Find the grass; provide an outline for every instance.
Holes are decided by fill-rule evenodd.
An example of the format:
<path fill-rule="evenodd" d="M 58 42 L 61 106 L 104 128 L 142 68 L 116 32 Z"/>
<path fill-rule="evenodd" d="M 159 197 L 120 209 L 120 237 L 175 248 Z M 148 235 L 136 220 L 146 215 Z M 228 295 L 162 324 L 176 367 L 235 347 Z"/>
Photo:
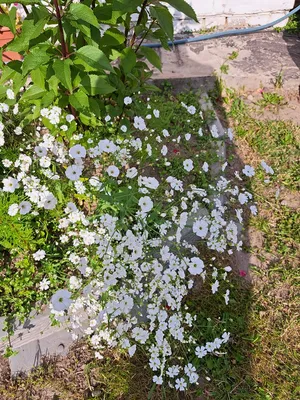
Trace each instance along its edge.
<path fill-rule="evenodd" d="M 299 330 L 299 303 L 297 296 L 300 275 L 298 269 L 300 234 L 300 214 L 292 204 L 295 199 L 299 202 L 299 180 L 298 159 L 300 143 L 300 129 L 291 122 L 264 120 L 256 120 L 254 111 L 246 105 L 240 95 L 232 91 L 227 91 L 227 96 L 223 99 L 227 105 L 225 114 L 236 133 L 236 145 L 243 163 L 258 164 L 263 159 L 272 166 L 275 172 L 267 186 L 263 183 L 261 174 L 257 173 L 251 184 L 256 196 L 261 216 L 250 219 L 250 228 L 258 232 L 263 242 L 258 246 L 253 246 L 249 249 L 259 260 L 259 267 L 253 267 L 251 272 L 252 284 L 245 307 L 249 307 L 247 327 L 244 333 L 251 339 L 249 345 L 240 350 L 248 359 L 248 365 L 244 362 L 240 363 L 239 372 L 232 364 L 227 372 L 230 376 L 237 372 L 235 384 L 239 385 L 236 392 L 222 393 L 219 389 L 216 399 L 282 399 L 297 400 L 300 395 L 300 389 L 298 381 L 299 347 L 297 338 Z M 273 97 L 283 103 L 281 97 L 275 93 Z M 245 377 L 243 365 L 248 368 Z M 280 204 L 286 199 L 287 206 Z M 239 290 L 236 295 L 241 296 Z"/>
<path fill-rule="evenodd" d="M 284 32 L 292 34 L 296 34 L 300 32 L 300 15 L 299 10 L 298 12 L 290 17 L 287 23 L 284 27 L 279 27 L 274 29 L 278 32 Z"/>
<path fill-rule="evenodd" d="M 108 353 L 104 361 L 94 362 L 79 354 L 71 363 L 67 372 L 71 377 L 71 384 L 64 383 L 58 399 L 144 400 L 148 398 L 154 400 L 296 400 L 300 398 L 300 387 L 298 381 L 299 347 L 299 302 L 297 298 L 300 277 L 297 271 L 297 258 L 299 254 L 300 232 L 300 215 L 292 205 L 293 201 L 298 198 L 297 191 L 299 183 L 298 158 L 300 142 L 300 129 L 289 122 L 257 119 L 254 113 L 239 94 L 231 90 L 226 90 L 226 96 L 214 93 L 214 98 L 224 121 L 235 128 L 235 144 L 228 147 L 229 157 L 238 155 L 238 164 L 255 164 L 257 174 L 248 184 L 255 193 L 260 215 L 249 220 L 249 230 L 245 232 L 247 252 L 257 260 L 251 269 L 251 281 L 239 276 L 237 264 L 231 286 L 231 300 L 228 307 L 224 307 L 224 299 L 212 302 L 205 286 L 193 292 L 186 302 L 199 314 L 196 329 L 199 342 L 228 326 L 232 335 L 231 343 L 216 357 L 205 357 L 199 364 L 201 379 L 200 385 L 184 396 L 167 389 L 154 388 L 151 381 L 151 375 L 144 355 L 140 353 L 132 359 L 121 353 Z M 34 393 L 38 393 L 42 385 L 57 387 L 62 375 L 49 367 L 33 374 L 25 381 L 7 387 L 11 397 L 17 399 L 18 390 L 24 386 Z M 266 186 L 263 176 L 259 169 L 260 160 L 265 160 L 276 171 Z M 262 110 L 275 102 L 276 106 L 282 107 L 285 101 L 276 94 L 261 105 Z M 221 256 L 215 262 L 223 265 L 234 261 Z M 78 375 L 76 368 L 84 361 L 85 365 L 84 372 Z M 236 165 L 232 162 L 229 167 L 234 170 Z M 184 357 L 185 349 L 178 349 Z M 280 203 L 288 199 L 285 206 Z M 208 261 L 212 255 L 206 254 Z"/>

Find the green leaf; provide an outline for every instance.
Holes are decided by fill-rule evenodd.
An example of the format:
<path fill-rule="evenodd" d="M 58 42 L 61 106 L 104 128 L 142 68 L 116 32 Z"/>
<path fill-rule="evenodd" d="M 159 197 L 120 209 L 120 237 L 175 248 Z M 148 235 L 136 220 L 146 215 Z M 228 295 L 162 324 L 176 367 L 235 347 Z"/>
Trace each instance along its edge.
<path fill-rule="evenodd" d="M 72 65 L 72 61 L 70 59 L 66 59 L 62 60 L 58 59 L 53 62 L 53 67 L 56 76 L 63 85 L 63 86 L 69 90 L 69 92 L 72 92 L 73 88 L 72 86 L 71 73 L 70 65 Z"/>
<path fill-rule="evenodd" d="M 123 13 L 124 12 L 113 9 L 111 4 L 101 4 L 103 5 L 99 5 L 93 10 L 94 14 L 97 18 L 99 23 L 104 23 L 110 25 L 116 25 L 118 19 Z"/>
<path fill-rule="evenodd" d="M 143 1 L 144 0 L 113 0 L 113 10 L 120 11 L 124 12 L 122 13 L 127 13 L 131 12 L 136 11 L 137 7 L 142 5 Z"/>
<path fill-rule="evenodd" d="M 74 93 L 70 96 L 69 97 L 70 104 L 78 111 L 82 111 L 89 108 L 89 100 L 87 95 L 81 90 L 80 90 L 75 93 Z"/>
<path fill-rule="evenodd" d="M 107 30 L 106 30 L 104 34 L 99 43 L 99 45 L 100 47 L 105 46 L 117 46 L 123 44 L 125 41 L 125 35 L 117 29 L 115 28 L 111 28 Z"/>
<path fill-rule="evenodd" d="M 97 19 L 92 10 L 87 6 L 83 4 L 79 3 L 72 3 L 69 11 L 70 15 L 76 20 L 80 20 L 86 22 L 86 23 L 95 26 L 96 28 L 100 27 Z"/>
<path fill-rule="evenodd" d="M 33 20 L 28 20 L 26 19 L 23 21 L 21 34 L 18 36 L 8 45 L 7 50 L 15 51 L 17 52 L 24 51 L 28 50 L 30 40 L 35 38 L 39 36 L 43 30 L 48 18 L 44 18 L 46 19 L 39 20 L 36 24 Z"/>
<path fill-rule="evenodd" d="M 42 97 L 46 94 L 46 91 L 38 86 L 36 85 L 31 85 L 30 88 L 25 91 L 21 99 L 22 102 L 25 102 L 30 100 L 34 100 L 38 99 Z"/>
<path fill-rule="evenodd" d="M 198 20 L 196 14 L 194 10 L 186 1 L 182 0 L 164 0 L 164 2 L 169 4 L 179 11 L 197 22 L 198 22 Z"/>
<path fill-rule="evenodd" d="M 22 71 L 23 75 L 25 75 L 32 70 L 46 63 L 50 60 L 50 56 L 43 50 L 34 48 L 31 53 L 30 53 L 24 58 Z"/>
<path fill-rule="evenodd" d="M 16 7 L 13 7 L 9 12 L 9 14 L 4 14 L 6 13 L 0 14 L 0 26 L 8 27 L 12 33 L 16 33 L 15 21 L 16 15 Z"/>
<path fill-rule="evenodd" d="M 150 8 L 151 15 L 155 18 L 156 18 L 160 26 L 170 39 L 173 40 L 174 30 L 173 22 L 173 18 L 171 14 L 167 8 L 165 7 L 160 7 L 156 6 Z"/>
<path fill-rule="evenodd" d="M 47 107 L 52 104 L 55 98 L 55 94 L 53 90 L 49 91 L 47 90 L 42 99 L 41 106 L 42 107 Z"/>
<path fill-rule="evenodd" d="M 82 47 L 77 51 L 76 55 L 81 59 L 87 63 L 90 67 L 97 69 L 103 69 L 111 71 L 113 71 L 113 68 L 112 68 L 108 59 L 104 53 L 99 49 L 95 47 L 88 45 L 83 47 Z"/>
<path fill-rule="evenodd" d="M 154 49 L 143 46 L 139 49 L 139 51 L 140 53 L 147 58 L 148 61 L 158 69 L 161 71 L 162 71 L 162 67 L 160 58 L 159 56 Z"/>
<path fill-rule="evenodd" d="M 131 72 L 134 67 L 136 64 L 136 55 L 133 49 L 131 48 L 127 48 L 123 50 L 121 56 L 120 65 L 126 75 Z"/>
<path fill-rule="evenodd" d="M 87 75 L 89 76 L 84 77 L 81 83 L 84 88 L 87 92 L 89 94 L 93 96 L 98 94 L 103 95 L 109 94 L 115 91 L 116 89 L 108 83 L 107 78 L 106 76 L 91 75 Z"/>
<path fill-rule="evenodd" d="M 41 67 L 32 71 L 31 72 L 31 78 L 34 84 L 35 84 L 41 88 L 44 89 L 45 87 L 46 75 L 46 71 L 47 67 L 45 66 L 41 66 Z"/>

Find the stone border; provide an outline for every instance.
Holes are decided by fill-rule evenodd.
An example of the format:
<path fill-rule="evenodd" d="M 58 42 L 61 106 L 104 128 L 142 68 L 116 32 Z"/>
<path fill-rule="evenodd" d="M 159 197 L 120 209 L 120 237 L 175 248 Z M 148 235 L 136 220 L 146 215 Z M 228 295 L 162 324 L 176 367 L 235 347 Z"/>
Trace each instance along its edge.
<path fill-rule="evenodd" d="M 43 356 L 48 356 L 56 354 L 61 355 L 66 355 L 73 342 L 71 335 L 63 326 L 51 326 L 50 316 L 50 310 L 48 309 L 38 315 L 33 315 L 23 323 L 16 326 L 14 335 L 10 339 L 11 348 L 19 353 L 9 358 L 12 377 L 21 372 L 29 372 L 31 369 L 40 365 Z M 212 175 L 215 176 L 221 172 L 221 167 L 226 157 L 225 132 L 223 127 L 206 92 L 200 96 L 199 102 L 201 107 L 204 112 L 211 112 L 214 117 L 208 124 L 208 128 L 212 133 L 212 127 L 216 126 L 218 130 L 220 140 L 216 140 L 217 146 L 217 152 L 219 157 L 219 161 L 212 165 Z M 192 88 L 197 89 L 206 87 L 207 80 L 202 80 L 187 79 L 183 80 L 182 79 L 171 81 L 175 85 L 174 92 L 179 92 Z M 192 224 L 187 223 L 187 228 L 183 232 L 183 239 L 194 245 L 198 241 L 198 237 L 192 232 Z M 7 343 L 2 341 L 7 335 L 3 330 L 4 317 L 0 317 L 0 353 L 4 351 Z M 202 216 L 206 209 L 203 208 L 198 211 L 197 215 Z"/>

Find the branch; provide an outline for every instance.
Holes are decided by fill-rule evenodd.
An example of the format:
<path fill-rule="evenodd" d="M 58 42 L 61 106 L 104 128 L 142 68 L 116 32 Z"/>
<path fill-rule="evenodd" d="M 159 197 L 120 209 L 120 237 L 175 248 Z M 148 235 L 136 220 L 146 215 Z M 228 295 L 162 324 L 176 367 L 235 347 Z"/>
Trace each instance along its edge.
<path fill-rule="evenodd" d="M 148 0 L 144 0 L 143 4 L 142 5 L 140 13 L 137 21 L 136 26 L 140 25 L 142 18 L 144 12 L 148 3 Z M 132 48 L 135 43 L 136 37 L 136 33 L 134 32 L 130 42 L 130 45 Z"/>

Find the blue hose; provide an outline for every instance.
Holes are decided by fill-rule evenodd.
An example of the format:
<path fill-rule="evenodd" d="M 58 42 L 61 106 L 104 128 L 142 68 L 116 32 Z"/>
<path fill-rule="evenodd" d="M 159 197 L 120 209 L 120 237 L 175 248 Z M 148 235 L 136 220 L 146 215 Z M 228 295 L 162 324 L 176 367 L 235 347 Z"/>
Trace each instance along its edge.
<path fill-rule="evenodd" d="M 206 40 L 229 36 L 237 35 L 241 35 L 253 33 L 269 28 L 279 23 L 294 14 L 300 10 L 300 5 L 294 9 L 290 12 L 284 16 L 274 21 L 267 24 L 255 27 L 242 29 L 231 30 L 209 34 L 199 36 L 195 37 L 176 40 L 167 42 L 169 46 L 180 45 L 182 44 L 198 42 Z M 159 43 L 146 43 L 142 46 L 153 48 L 159 48 L 163 46 Z"/>

